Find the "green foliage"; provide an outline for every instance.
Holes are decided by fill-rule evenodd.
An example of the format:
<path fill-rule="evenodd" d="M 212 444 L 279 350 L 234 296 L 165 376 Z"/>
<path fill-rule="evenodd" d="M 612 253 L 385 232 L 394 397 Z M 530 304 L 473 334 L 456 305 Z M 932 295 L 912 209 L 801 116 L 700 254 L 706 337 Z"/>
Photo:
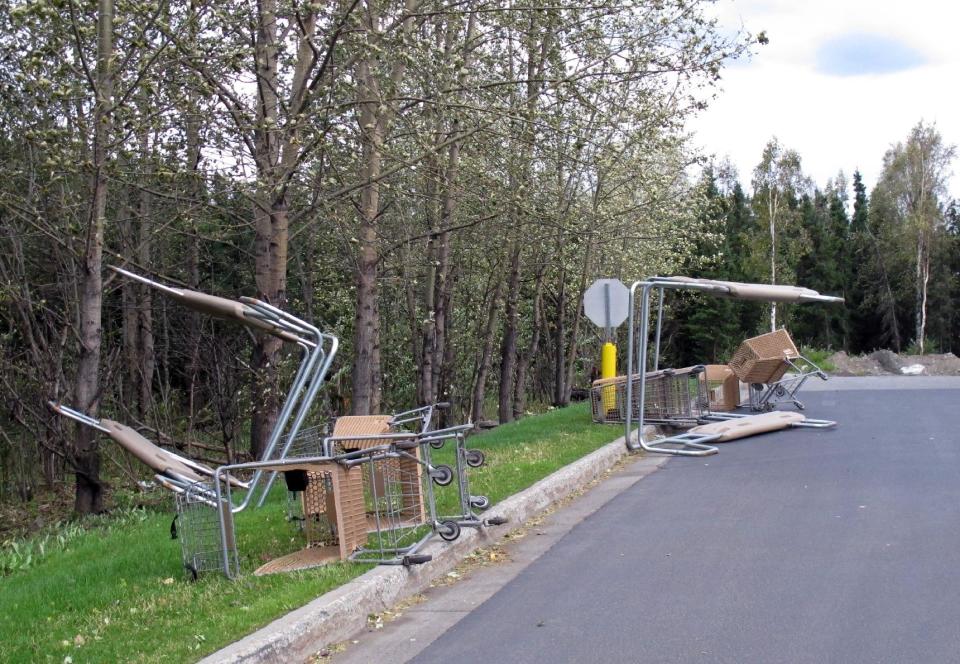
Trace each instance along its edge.
<path fill-rule="evenodd" d="M 829 359 L 836 351 L 829 349 L 802 347 L 801 354 L 822 370 L 828 373 L 835 371 L 836 367 Z"/>
<path fill-rule="evenodd" d="M 26 571 L 41 563 L 49 556 L 66 552 L 70 545 L 93 531 L 103 536 L 113 531 L 141 523 L 149 516 L 143 509 L 117 509 L 108 516 L 92 516 L 80 521 L 59 522 L 48 528 L 42 533 L 26 538 L 6 540 L 0 544 L 0 577 Z"/>

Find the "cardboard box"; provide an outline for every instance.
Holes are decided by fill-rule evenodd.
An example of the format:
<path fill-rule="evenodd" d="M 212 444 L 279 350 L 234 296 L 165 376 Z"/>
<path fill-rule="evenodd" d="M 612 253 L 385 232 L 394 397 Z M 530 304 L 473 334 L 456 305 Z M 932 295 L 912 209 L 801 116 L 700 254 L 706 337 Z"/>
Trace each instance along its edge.
<path fill-rule="evenodd" d="M 706 365 L 703 376 L 706 382 L 709 406 L 711 410 L 721 412 L 736 410 L 739 404 L 740 394 L 739 380 L 731 368 L 727 365 Z"/>
<path fill-rule="evenodd" d="M 798 358 L 800 356 L 792 339 L 784 327 L 773 332 L 761 335 L 745 340 L 731 358 L 729 365 L 741 381 L 750 384 L 767 384 L 779 381 L 790 366 L 785 360 Z"/>

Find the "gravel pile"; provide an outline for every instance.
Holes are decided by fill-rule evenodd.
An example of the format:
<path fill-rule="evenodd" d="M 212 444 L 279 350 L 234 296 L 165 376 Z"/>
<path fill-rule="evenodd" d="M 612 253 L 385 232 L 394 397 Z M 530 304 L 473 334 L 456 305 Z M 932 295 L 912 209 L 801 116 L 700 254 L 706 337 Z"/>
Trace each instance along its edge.
<path fill-rule="evenodd" d="M 960 359 L 952 353 L 919 355 L 900 355 L 888 350 L 880 350 L 867 355 L 852 356 L 840 350 L 828 359 L 837 368 L 830 373 L 839 376 L 920 375 L 960 375 Z"/>

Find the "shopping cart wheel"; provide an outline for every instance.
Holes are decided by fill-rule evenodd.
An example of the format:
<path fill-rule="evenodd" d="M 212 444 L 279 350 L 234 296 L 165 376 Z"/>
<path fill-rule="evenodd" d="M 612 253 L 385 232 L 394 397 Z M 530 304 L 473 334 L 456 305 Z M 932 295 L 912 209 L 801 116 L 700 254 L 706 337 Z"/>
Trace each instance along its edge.
<path fill-rule="evenodd" d="M 441 538 L 446 541 L 455 541 L 460 535 L 461 529 L 458 523 L 454 521 L 443 521 L 438 526 L 437 531 Z"/>
<path fill-rule="evenodd" d="M 470 506 L 481 511 L 490 508 L 490 502 L 488 497 L 480 495 L 476 496 L 470 496 Z"/>
<path fill-rule="evenodd" d="M 485 520 L 484 524 L 488 526 L 497 526 L 506 524 L 509 520 L 504 517 L 492 517 Z"/>
<path fill-rule="evenodd" d="M 429 443 L 432 448 L 436 449 L 440 449 L 444 447 L 446 441 L 444 440 L 434 440 Z"/>
<path fill-rule="evenodd" d="M 475 468 L 481 467 L 485 462 L 485 456 L 483 452 L 479 450 L 466 450 L 465 459 L 468 466 Z"/>
<path fill-rule="evenodd" d="M 191 581 L 195 582 L 199 580 L 199 575 L 198 570 L 194 566 L 189 564 L 185 564 L 186 570 L 190 573 L 191 577 Z"/>
<path fill-rule="evenodd" d="M 433 468 L 430 472 L 430 476 L 437 485 L 442 486 L 447 486 L 452 482 L 453 476 L 453 471 L 449 466 L 441 464 L 433 467 Z"/>
<path fill-rule="evenodd" d="M 432 561 L 432 555 L 426 554 L 415 554 L 413 555 L 407 555 L 403 557 L 402 564 L 407 567 L 426 563 Z"/>

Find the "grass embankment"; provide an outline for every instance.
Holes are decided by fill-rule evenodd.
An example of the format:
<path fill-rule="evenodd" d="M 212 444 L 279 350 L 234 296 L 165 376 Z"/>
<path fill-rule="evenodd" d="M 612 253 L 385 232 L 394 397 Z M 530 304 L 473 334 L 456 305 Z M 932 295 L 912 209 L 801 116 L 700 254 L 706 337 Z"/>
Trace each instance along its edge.
<path fill-rule="evenodd" d="M 243 574 L 238 581 L 229 581 L 215 573 L 204 574 L 198 582 L 191 582 L 181 566 L 179 544 L 169 539 L 170 514 L 142 512 L 64 539 L 19 571 L 0 578 L 0 662 L 190 662 L 206 655 L 367 571 L 371 565 L 339 563 L 295 574 L 254 577 L 249 573 L 266 560 L 303 545 L 284 517 L 285 503 L 279 490 L 275 499 L 262 509 L 237 514 L 238 543 Z M 470 472 L 471 493 L 487 495 L 494 504 L 621 435 L 620 428 L 592 425 L 586 403 L 506 425 L 469 439 L 468 447 L 484 450 L 488 464 Z M 435 462 L 450 463 L 451 445 L 435 454 Z M 438 489 L 443 503 L 449 503 L 455 488 Z"/>

